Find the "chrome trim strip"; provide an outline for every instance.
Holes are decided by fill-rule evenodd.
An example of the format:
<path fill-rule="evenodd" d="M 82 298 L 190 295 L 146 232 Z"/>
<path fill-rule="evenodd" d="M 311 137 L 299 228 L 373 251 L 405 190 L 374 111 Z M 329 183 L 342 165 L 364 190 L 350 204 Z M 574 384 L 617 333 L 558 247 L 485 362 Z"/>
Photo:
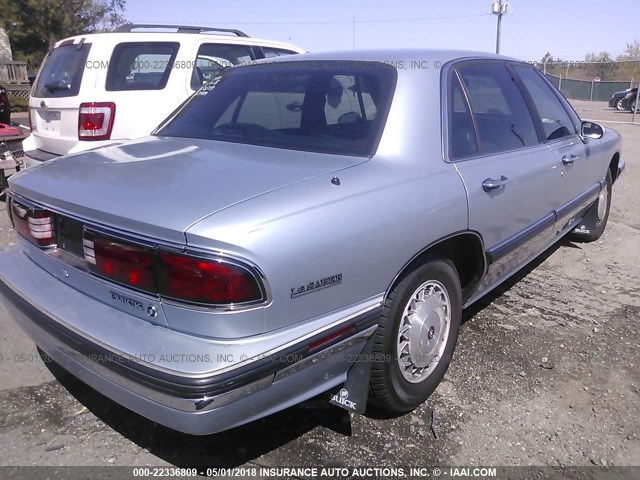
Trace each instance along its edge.
<path fill-rule="evenodd" d="M 367 338 L 375 332 L 377 326 L 373 326 L 368 329 L 361 332 L 343 341 L 336 344 L 331 347 L 316 353 L 279 371 L 275 375 L 274 382 L 281 380 L 301 371 L 316 363 L 344 350 L 349 347 L 353 346 L 357 340 L 364 337 Z"/>

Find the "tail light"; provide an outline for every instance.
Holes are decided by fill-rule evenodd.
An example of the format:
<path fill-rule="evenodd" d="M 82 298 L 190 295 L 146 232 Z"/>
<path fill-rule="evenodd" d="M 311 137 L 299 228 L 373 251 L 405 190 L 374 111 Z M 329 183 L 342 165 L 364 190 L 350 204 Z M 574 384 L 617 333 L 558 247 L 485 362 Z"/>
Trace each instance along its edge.
<path fill-rule="evenodd" d="M 248 268 L 236 263 L 220 259 L 200 258 L 156 249 L 127 242 L 92 231 L 85 230 L 83 243 L 84 255 L 89 270 L 96 274 L 122 284 L 167 298 L 202 304 L 217 305 L 259 302 L 264 299 L 263 291 L 257 277 Z"/>
<path fill-rule="evenodd" d="M 122 284 L 148 291 L 154 291 L 154 282 L 152 269 L 154 253 L 153 249 L 127 243 L 90 232 L 85 232 L 85 237 L 83 241 L 83 249 L 89 270 Z"/>
<path fill-rule="evenodd" d="M 79 140 L 90 140 L 94 141 L 101 140 L 109 140 L 111 136 L 116 108 L 115 103 L 111 102 L 105 102 L 95 103 L 82 103 L 79 108 L 78 127 L 78 136 Z"/>
<path fill-rule="evenodd" d="M 51 246 L 55 244 L 55 234 L 53 218 L 52 214 L 45 210 L 31 208 L 22 204 L 15 200 L 11 200 L 11 216 L 14 226 L 19 234 L 31 242 L 39 246 Z"/>
<path fill-rule="evenodd" d="M 159 293 L 162 296 L 199 303 L 214 304 L 245 303 L 260 300 L 263 296 L 254 276 L 247 270 L 237 265 L 217 260 L 207 260 L 165 252 L 159 252 L 157 260 L 157 276 Z"/>

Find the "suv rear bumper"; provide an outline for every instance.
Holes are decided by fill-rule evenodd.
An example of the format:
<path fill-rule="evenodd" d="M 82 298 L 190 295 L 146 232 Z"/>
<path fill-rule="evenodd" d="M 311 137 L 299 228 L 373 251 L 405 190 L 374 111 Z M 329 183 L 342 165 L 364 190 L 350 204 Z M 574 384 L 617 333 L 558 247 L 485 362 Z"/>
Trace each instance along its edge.
<path fill-rule="evenodd" d="M 343 383 L 352 364 L 349 360 L 361 352 L 367 339 L 374 332 L 380 309 L 378 305 L 348 316 L 338 325 L 332 322 L 329 329 L 319 329 L 316 336 L 313 332 L 299 341 L 286 343 L 284 331 L 282 349 L 238 361 L 231 369 L 214 370 L 196 378 L 186 372 L 159 370 L 147 362 L 138 361 L 64 325 L 59 316 L 71 304 L 76 312 L 104 317 L 100 321 L 109 322 L 114 319 L 103 315 L 105 305 L 75 290 L 51 276 L 30 260 L 21 250 L 19 245 L 0 252 L 0 296 L 16 321 L 41 349 L 72 374 L 106 396 L 145 417 L 179 431 L 192 434 L 210 434 L 244 424 L 297 404 Z M 150 344 L 159 333 L 167 340 L 167 335 L 176 335 L 184 343 L 185 335 L 132 318 L 136 330 L 143 328 Z M 331 332 L 343 330 L 346 325 L 353 325 L 354 329 L 321 347 L 319 351 L 309 350 L 311 344 Z M 201 350 L 202 338 L 192 337 L 195 351 Z M 52 304 L 45 299 L 65 298 L 65 304 Z M 47 286 L 46 293 L 37 288 L 44 280 Z M 211 364 L 215 367 L 213 358 L 218 354 L 212 347 Z M 122 331 L 124 337 L 130 332 Z"/>
<path fill-rule="evenodd" d="M 61 156 L 62 155 L 55 154 L 38 149 L 32 150 L 24 151 L 25 158 L 25 162 L 28 167 L 34 166 L 41 163 L 45 161 L 52 160 Z"/>

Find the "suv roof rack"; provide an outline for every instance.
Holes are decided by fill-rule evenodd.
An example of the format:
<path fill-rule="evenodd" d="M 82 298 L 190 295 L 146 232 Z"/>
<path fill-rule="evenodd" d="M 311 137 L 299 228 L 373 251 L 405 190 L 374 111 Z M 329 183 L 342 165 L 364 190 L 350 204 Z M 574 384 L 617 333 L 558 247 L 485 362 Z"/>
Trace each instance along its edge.
<path fill-rule="evenodd" d="M 229 29 L 209 27 L 190 26 L 180 25 L 150 24 L 137 24 L 129 23 L 120 26 L 113 31 L 118 33 L 125 32 L 130 32 L 135 29 L 177 29 L 176 33 L 192 33 L 196 34 L 200 33 L 211 32 L 226 33 L 233 34 L 239 37 L 250 37 L 245 33 L 236 29 Z"/>

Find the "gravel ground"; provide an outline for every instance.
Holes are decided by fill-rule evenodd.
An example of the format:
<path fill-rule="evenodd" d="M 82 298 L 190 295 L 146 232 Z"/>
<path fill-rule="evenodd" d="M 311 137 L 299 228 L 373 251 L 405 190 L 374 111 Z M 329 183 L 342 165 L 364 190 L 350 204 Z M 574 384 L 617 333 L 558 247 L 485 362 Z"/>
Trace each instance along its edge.
<path fill-rule="evenodd" d="M 241 428 L 208 437 L 193 437 L 170 431 L 128 411 L 66 374 L 44 364 L 30 340 L 16 327 L 0 304 L 0 465 L 310 465 L 474 465 L 640 465 L 640 352 L 638 346 L 640 310 L 640 173 L 640 125 L 611 124 L 623 135 L 627 171 L 615 186 L 608 228 L 600 241 L 590 244 L 575 244 L 565 241 L 554 247 L 504 286 L 466 311 L 455 358 L 442 384 L 425 404 L 408 415 L 386 419 L 375 413 L 354 417 L 340 410 L 296 407 Z M 617 121 L 619 116 L 597 104 L 575 103 L 582 117 Z M 0 246 L 14 242 L 4 213 L 0 211 Z M 432 411 L 436 411 L 438 440 L 430 430 Z"/>

